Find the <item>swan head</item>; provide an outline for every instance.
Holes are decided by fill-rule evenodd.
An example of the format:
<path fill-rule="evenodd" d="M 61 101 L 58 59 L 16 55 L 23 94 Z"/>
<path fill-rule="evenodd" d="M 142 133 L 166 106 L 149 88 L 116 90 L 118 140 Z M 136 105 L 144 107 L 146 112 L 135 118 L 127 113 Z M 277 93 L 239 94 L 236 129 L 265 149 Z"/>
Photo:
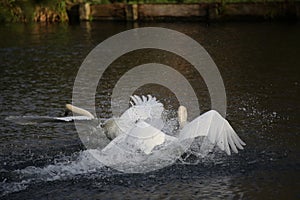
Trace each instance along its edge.
<path fill-rule="evenodd" d="M 115 119 L 111 118 L 113 119 L 108 119 L 103 125 L 104 132 L 106 136 L 109 140 L 112 140 L 118 136 L 121 132 L 121 131 L 118 125 L 115 120 Z"/>
<path fill-rule="evenodd" d="M 185 106 L 179 106 L 178 111 L 178 120 L 180 128 L 182 128 L 186 125 L 187 121 L 187 110 Z"/>

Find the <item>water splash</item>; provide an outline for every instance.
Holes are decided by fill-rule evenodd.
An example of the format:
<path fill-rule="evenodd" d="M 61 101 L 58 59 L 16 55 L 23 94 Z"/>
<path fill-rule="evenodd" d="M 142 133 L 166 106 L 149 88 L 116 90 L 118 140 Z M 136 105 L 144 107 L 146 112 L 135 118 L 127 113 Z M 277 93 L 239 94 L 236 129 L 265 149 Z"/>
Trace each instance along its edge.
<path fill-rule="evenodd" d="M 65 156 L 51 164 L 44 167 L 29 166 L 23 169 L 16 170 L 11 172 L 14 180 L 10 181 L 6 179 L 0 183 L 0 191 L 2 196 L 13 192 L 17 192 L 25 189 L 31 184 L 36 184 L 42 182 L 54 181 L 59 180 L 66 180 L 71 179 L 78 175 L 83 176 L 89 176 L 94 173 L 100 176 L 105 174 L 107 175 L 109 171 L 105 166 L 92 156 L 97 150 L 86 150 L 78 153 L 75 153 L 70 156 Z"/>

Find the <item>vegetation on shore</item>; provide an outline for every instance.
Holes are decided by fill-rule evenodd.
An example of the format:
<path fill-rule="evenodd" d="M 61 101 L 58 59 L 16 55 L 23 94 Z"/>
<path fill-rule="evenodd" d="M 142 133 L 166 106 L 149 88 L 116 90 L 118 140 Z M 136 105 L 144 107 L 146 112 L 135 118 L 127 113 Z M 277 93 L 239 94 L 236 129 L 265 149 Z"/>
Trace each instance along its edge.
<path fill-rule="evenodd" d="M 1 0 L 0 5 L 0 22 L 20 22 L 43 21 L 53 21 L 51 22 L 59 21 L 63 21 L 67 20 L 67 16 L 66 12 L 67 4 L 73 2 L 70 0 Z"/>

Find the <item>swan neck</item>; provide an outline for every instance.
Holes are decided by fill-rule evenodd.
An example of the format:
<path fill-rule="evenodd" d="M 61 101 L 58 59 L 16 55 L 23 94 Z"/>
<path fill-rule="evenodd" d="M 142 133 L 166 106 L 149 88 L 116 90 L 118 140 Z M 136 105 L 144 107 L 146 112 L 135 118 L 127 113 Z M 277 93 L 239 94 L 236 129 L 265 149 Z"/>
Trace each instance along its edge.
<path fill-rule="evenodd" d="M 93 114 L 92 114 L 88 111 L 82 108 L 77 107 L 71 104 L 66 104 L 66 108 L 74 113 L 79 114 L 84 116 L 89 117 L 92 119 L 93 119 L 95 118 Z"/>
<path fill-rule="evenodd" d="M 182 128 L 186 125 L 187 121 L 187 110 L 185 106 L 180 106 L 178 109 L 178 119 L 180 128 Z"/>

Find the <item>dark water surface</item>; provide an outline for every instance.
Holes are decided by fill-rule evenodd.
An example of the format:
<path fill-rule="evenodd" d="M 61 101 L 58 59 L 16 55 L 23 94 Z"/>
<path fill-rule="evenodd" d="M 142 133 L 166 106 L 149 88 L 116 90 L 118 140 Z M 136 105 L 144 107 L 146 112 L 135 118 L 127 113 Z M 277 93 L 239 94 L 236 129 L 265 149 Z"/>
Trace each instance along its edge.
<path fill-rule="evenodd" d="M 1 198 L 8 199 L 187 199 L 211 198 L 216 199 L 300 199 L 300 160 L 299 137 L 300 129 L 299 123 L 300 105 L 300 24 L 276 23 L 231 23 L 206 25 L 197 23 L 181 23 L 137 24 L 109 22 L 83 23 L 75 27 L 64 24 L 4 25 L 0 26 L 0 106 L 0 188 Z M 238 134 L 247 144 L 245 150 L 228 157 L 222 153 L 217 153 L 206 159 L 198 160 L 198 164 L 186 165 L 179 163 L 161 170 L 145 174 L 122 174 L 103 167 L 98 167 L 85 152 L 82 144 L 72 123 L 51 123 L 23 126 L 4 120 L 8 116 L 34 115 L 47 116 L 61 116 L 64 111 L 64 104 L 71 102 L 73 84 L 78 70 L 85 57 L 96 45 L 112 35 L 132 28 L 145 26 L 157 26 L 177 30 L 195 39 L 208 51 L 220 70 L 226 89 L 228 105 L 227 117 Z M 208 110 L 210 106 L 209 96 L 203 80 L 182 60 L 167 53 L 148 49 L 131 53 L 115 61 L 110 68 L 98 88 L 98 92 L 96 96 L 98 117 L 109 118 L 109 97 L 117 77 L 134 65 L 150 62 L 161 62 L 178 68 L 190 81 L 201 99 L 200 104 L 202 110 Z M 176 107 L 171 93 L 164 88 L 140 88 L 139 93 L 155 93 L 168 107 Z"/>

